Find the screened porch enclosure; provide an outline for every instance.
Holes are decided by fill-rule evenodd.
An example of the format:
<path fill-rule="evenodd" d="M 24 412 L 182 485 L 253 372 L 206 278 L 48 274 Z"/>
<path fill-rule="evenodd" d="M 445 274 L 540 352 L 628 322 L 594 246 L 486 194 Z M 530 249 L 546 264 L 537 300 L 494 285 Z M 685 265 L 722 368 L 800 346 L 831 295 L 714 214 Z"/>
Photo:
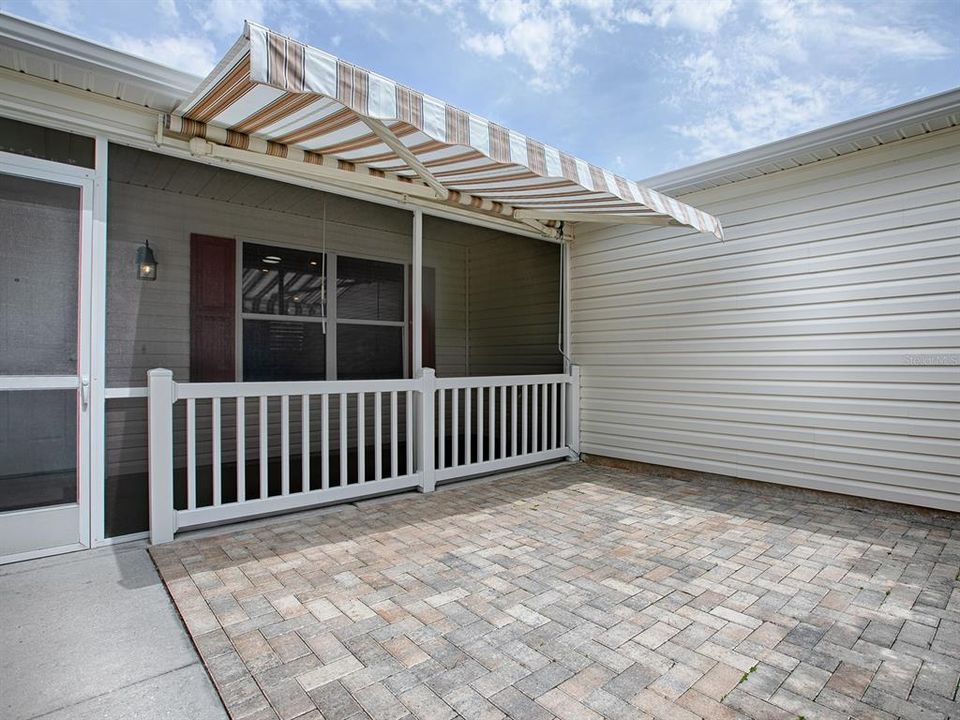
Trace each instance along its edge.
<path fill-rule="evenodd" d="M 148 471 L 147 372 L 166 367 L 180 391 L 196 395 L 171 404 L 173 506 L 182 511 L 413 476 L 416 463 L 415 431 L 419 386 L 413 377 L 411 211 L 372 203 L 112 144 L 109 162 L 104 534 L 114 537 L 148 530 Z M 560 415 L 563 392 L 555 377 L 536 384 L 533 379 L 564 372 L 559 346 L 561 265 L 559 245 L 425 215 L 423 219 L 423 366 L 436 369 L 434 456 L 440 482 L 456 467 L 472 466 L 479 472 L 523 454 L 536 461 L 564 446 Z M 158 260 L 156 281 L 138 280 L 134 258 L 146 240 Z M 358 383 L 339 393 L 316 383 Z M 247 384 L 269 384 L 263 394 L 246 394 Z"/>

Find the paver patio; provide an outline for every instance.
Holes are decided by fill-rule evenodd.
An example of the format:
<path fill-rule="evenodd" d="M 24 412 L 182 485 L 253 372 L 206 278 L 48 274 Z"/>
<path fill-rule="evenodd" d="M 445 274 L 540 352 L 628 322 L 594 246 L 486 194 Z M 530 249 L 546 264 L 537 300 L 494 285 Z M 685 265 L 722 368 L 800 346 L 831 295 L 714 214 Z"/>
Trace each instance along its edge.
<path fill-rule="evenodd" d="M 743 482 L 652 477 L 600 466 L 567 464 L 443 488 L 432 495 L 408 495 L 351 505 L 152 548 L 153 557 L 233 718 L 430 718 L 711 718 L 960 718 L 960 516 Z"/>

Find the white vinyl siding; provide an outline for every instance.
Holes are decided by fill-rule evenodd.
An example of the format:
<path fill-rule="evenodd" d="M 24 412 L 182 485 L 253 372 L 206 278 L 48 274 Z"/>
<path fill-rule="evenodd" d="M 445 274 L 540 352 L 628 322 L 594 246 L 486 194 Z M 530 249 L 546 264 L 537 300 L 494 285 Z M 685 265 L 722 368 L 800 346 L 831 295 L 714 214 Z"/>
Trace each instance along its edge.
<path fill-rule="evenodd" d="M 722 218 L 728 236 L 725 243 L 684 230 L 578 226 L 572 254 L 572 320 L 574 357 L 582 367 L 582 448 L 584 453 L 960 510 L 960 130 L 947 130 L 779 173 L 689 194 L 682 200 Z"/>

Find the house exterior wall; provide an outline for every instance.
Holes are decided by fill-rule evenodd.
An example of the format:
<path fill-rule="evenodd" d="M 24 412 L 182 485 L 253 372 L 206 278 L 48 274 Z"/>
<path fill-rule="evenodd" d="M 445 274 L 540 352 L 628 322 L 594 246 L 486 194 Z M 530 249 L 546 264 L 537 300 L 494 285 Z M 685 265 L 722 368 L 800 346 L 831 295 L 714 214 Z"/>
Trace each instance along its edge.
<path fill-rule="evenodd" d="M 243 204 L 244 196 L 231 190 L 232 202 L 191 194 L 189 172 L 181 180 L 170 164 L 185 165 L 183 161 L 162 161 L 154 169 L 134 171 L 129 157 L 117 162 L 116 178 L 109 184 L 107 282 L 107 388 L 145 387 L 147 370 L 157 367 L 171 368 L 177 381 L 189 381 L 190 349 L 190 237 L 193 233 L 235 238 L 268 244 L 321 247 L 321 219 Z M 438 376 L 446 377 L 496 373 L 538 372 L 542 349 L 533 344 L 512 347 L 500 364 L 485 362 L 477 373 L 468 363 L 470 286 L 486 287 L 477 317 L 530 329 L 523 313 L 536 313 L 532 323 L 545 322 L 544 304 L 553 303 L 551 329 L 555 336 L 559 266 L 554 245 L 427 216 L 424 222 L 424 263 L 436 269 L 436 368 Z M 147 440 L 146 401 L 142 398 L 108 399 L 105 414 L 107 536 L 145 530 Z M 412 252 L 412 215 L 406 211 L 326 194 L 326 249 L 331 252 L 409 264 Z M 493 253 L 504 254 L 512 244 L 518 252 L 509 274 L 483 273 L 477 284 L 468 280 L 470 253 L 485 259 Z M 148 239 L 159 260 L 158 280 L 146 283 L 136 278 L 134 259 L 143 239 Z M 531 305 L 513 314 L 489 315 L 490 297 L 518 297 L 517 281 L 530 286 L 522 293 Z M 197 406 L 198 458 L 210 458 L 210 409 L 205 403 Z M 175 462 L 180 468 L 185 464 L 183 408 L 175 408 Z M 279 452 L 280 409 L 270 408 L 270 454 Z M 224 461 L 233 461 L 234 427 L 228 420 L 223 426 Z M 336 406 L 331 406 L 332 446 L 338 446 Z M 350 422 L 348 444 L 355 445 L 356 423 Z M 368 439 L 372 437 L 373 411 L 367 408 Z M 256 407 L 247 407 L 250 424 L 256 422 Z M 146 183 L 166 183 L 170 189 L 142 186 Z M 231 417 L 232 406 L 223 406 L 223 417 Z M 488 348 L 489 323 L 481 342 Z M 319 447 L 319 425 L 315 426 L 315 447 Z M 298 440 L 292 441 L 291 452 L 299 452 Z M 138 519 L 127 520 L 132 507 Z M 157 177 L 172 172 L 172 181 Z M 248 436 L 253 437 L 255 424 L 249 425 Z M 258 452 L 251 443 L 247 454 Z"/>
<path fill-rule="evenodd" d="M 562 371 L 562 358 L 559 351 L 560 265 L 559 245 L 507 235 L 500 235 L 492 239 L 470 246 L 467 260 L 469 271 L 469 375 L 478 375 L 554 373 Z"/>
<path fill-rule="evenodd" d="M 686 195 L 683 200 L 720 217 L 727 231 L 726 243 L 678 229 L 579 226 L 572 250 L 572 353 L 582 368 L 582 449 L 585 453 L 779 483 L 960 510 L 960 247 L 960 130 L 949 130 L 866 150 L 819 163 Z"/>

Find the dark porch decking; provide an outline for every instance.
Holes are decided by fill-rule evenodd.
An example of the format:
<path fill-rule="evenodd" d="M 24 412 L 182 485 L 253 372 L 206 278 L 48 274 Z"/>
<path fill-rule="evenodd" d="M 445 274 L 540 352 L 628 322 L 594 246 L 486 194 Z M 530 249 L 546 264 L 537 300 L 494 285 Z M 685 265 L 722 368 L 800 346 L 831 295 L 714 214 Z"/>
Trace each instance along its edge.
<path fill-rule="evenodd" d="M 656 478 L 588 465 L 559 465 L 395 499 L 365 502 L 182 540 L 151 552 L 233 718 L 353 717 L 357 718 L 678 718 L 956 718 L 960 669 L 960 517 L 891 504 L 850 501 L 830 495 L 744 482 Z"/>

